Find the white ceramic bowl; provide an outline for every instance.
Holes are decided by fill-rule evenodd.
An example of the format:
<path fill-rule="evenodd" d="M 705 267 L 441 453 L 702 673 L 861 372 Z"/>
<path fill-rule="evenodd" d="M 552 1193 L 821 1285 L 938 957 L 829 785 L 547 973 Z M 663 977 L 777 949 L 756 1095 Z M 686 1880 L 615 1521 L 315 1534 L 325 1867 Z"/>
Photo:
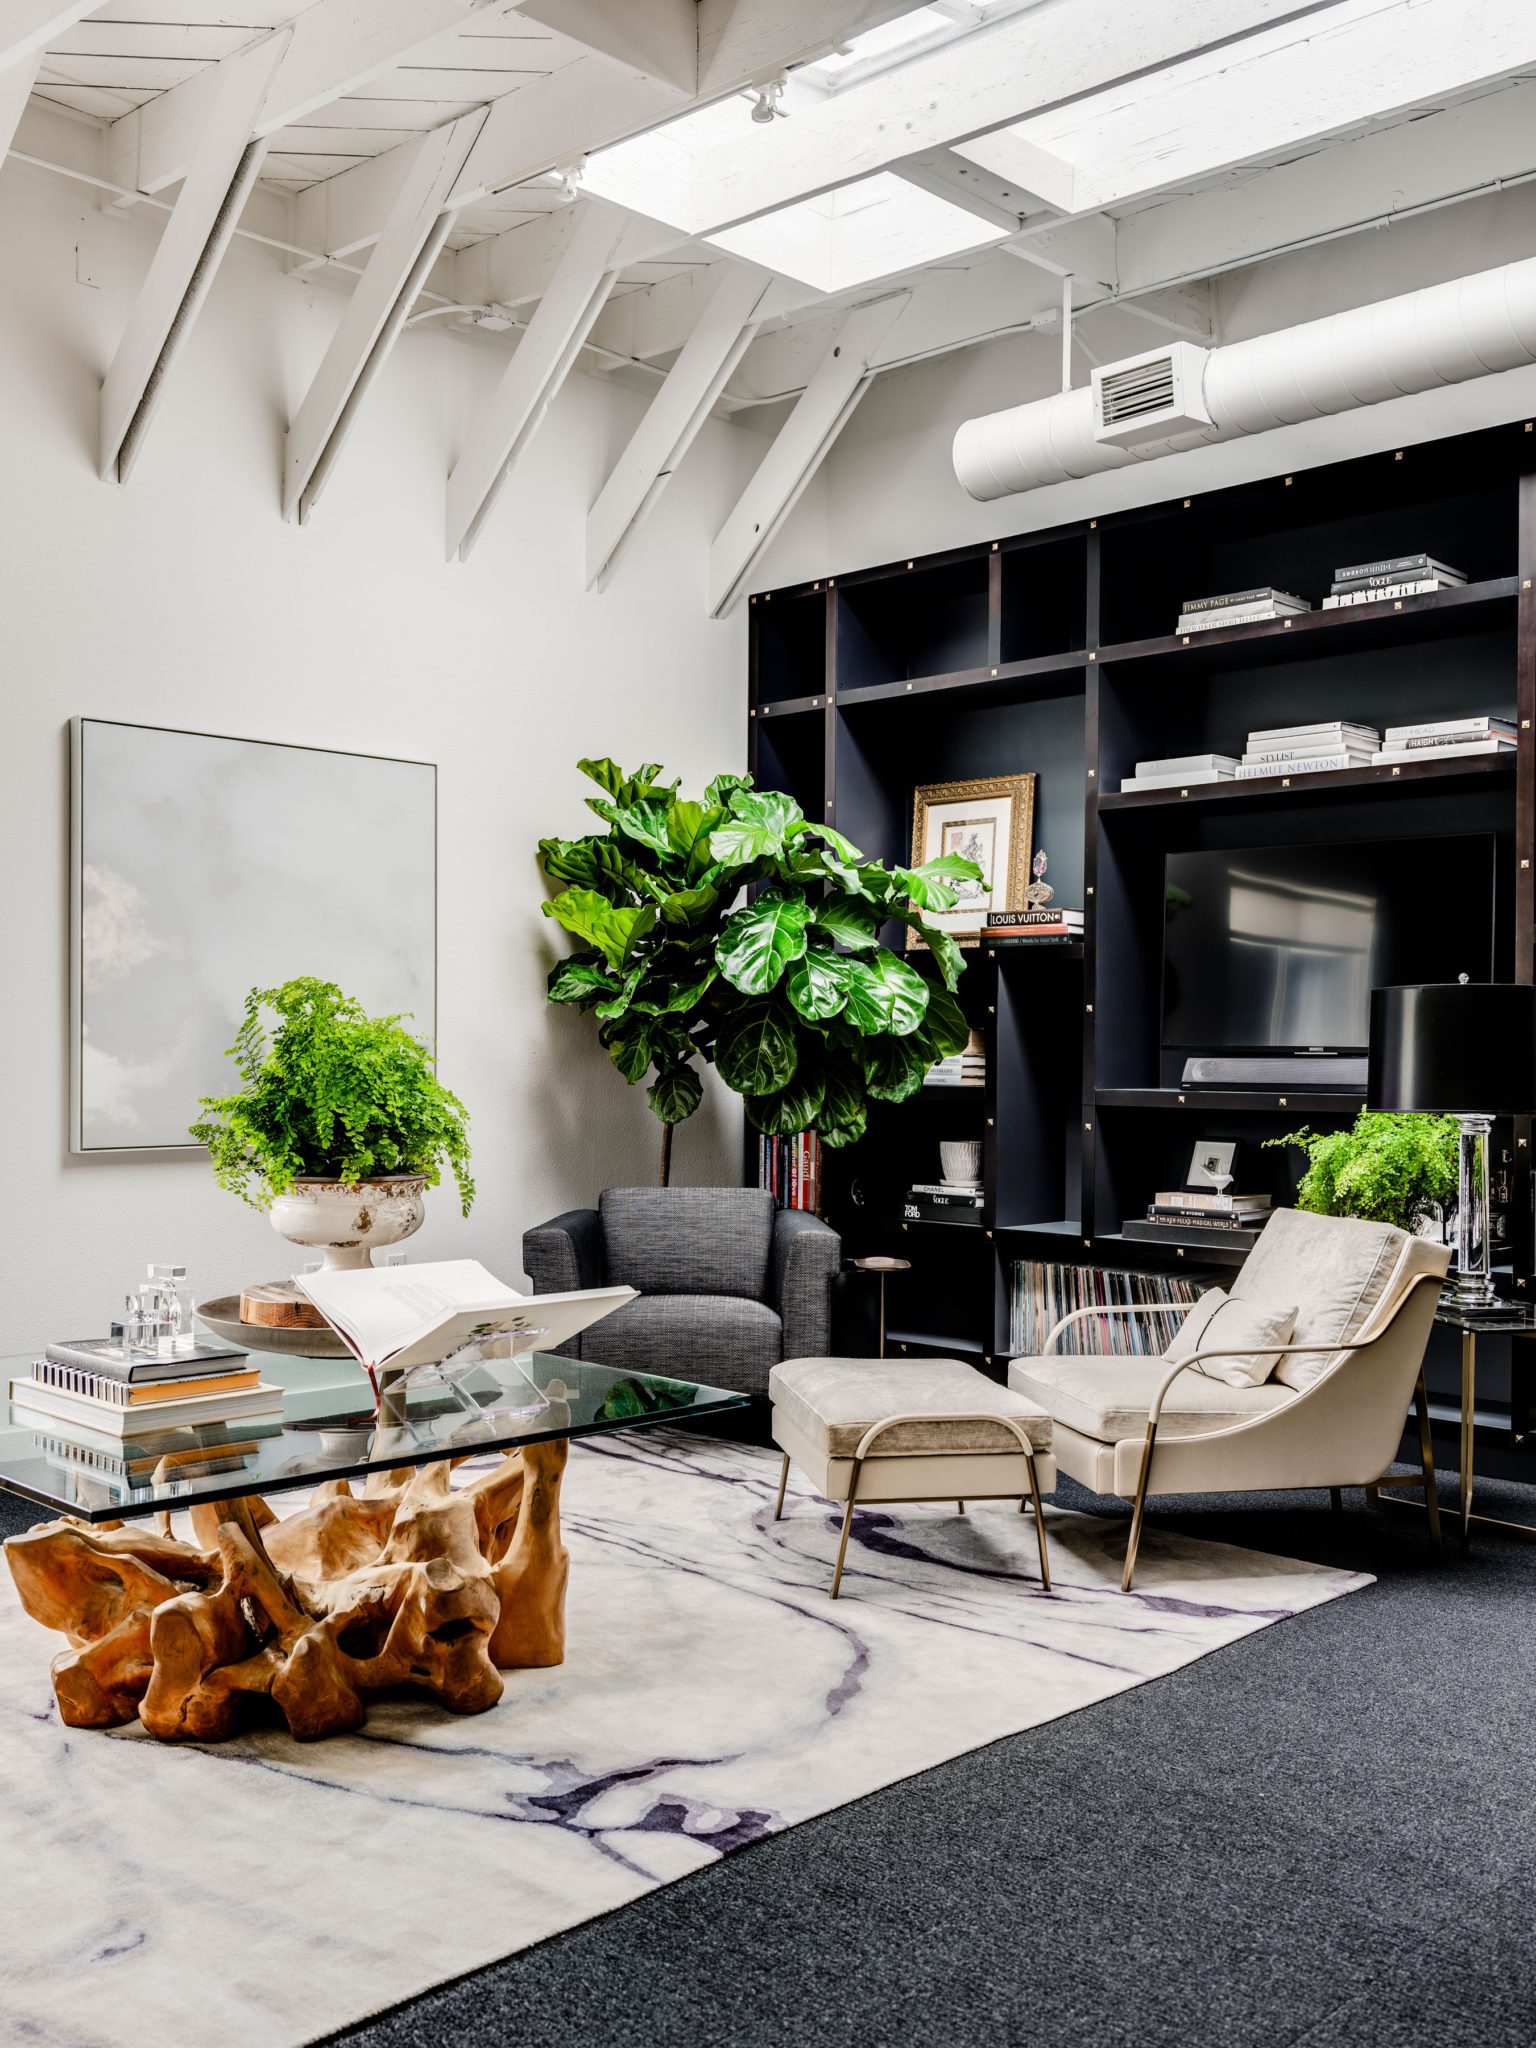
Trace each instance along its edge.
<path fill-rule="evenodd" d="M 273 1198 L 269 1211 L 273 1230 L 292 1244 L 324 1251 L 324 1270 L 366 1269 L 373 1249 L 398 1243 L 418 1231 L 424 1219 L 424 1176 L 402 1176 L 350 1185 L 315 1179 L 298 1179 L 287 1193 Z"/>

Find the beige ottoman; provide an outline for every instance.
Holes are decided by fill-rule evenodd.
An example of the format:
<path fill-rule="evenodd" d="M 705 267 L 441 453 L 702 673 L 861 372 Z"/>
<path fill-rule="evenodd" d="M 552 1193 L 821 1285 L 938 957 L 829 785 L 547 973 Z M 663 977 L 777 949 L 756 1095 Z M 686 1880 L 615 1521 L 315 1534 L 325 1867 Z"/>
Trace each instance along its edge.
<path fill-rule="evenodd" d="M 781 1515 L 791 1461 L 801 1469 L 825 1498 L 847 1502 L 831 1593 L 837 1598 L 854 1507 L 877 1503 L 954 1500 L 963 1514 L 965 1499 L 1008 1498 L 1033 1506 L 1043 1585 L 1051 1585 L 1041 1499 L 1055 1487 L 1051 1416 L 1034 1402 L 955 1359 L 802 1358 L 778 1363 L 769 1374 L 774 1439 L 784 1456 L 775 1520 Z"/>

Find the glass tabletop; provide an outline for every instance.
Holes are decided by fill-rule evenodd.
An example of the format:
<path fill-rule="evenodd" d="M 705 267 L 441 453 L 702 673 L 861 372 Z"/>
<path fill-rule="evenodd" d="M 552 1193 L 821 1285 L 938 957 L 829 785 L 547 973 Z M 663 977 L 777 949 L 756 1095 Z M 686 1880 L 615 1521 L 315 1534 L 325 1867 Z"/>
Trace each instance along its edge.
<path fill-rule="evenodd" d="M 1435 1320 L 1439 1325 L 1478 1333 L 1515 1335 L 1536 1333 L 1536 1304 L 1524 1302 L 1508 1302 L 1499 1310 L 1461 1310 L 1454 1303 L 1442 1299 L 1435 1312 Z"/>
<path fill-rule="evenodd" d="M 710 1386 L 540 1353 L 478 1363 L 449 1390 L 437 1383 L 388 1392 L 381 1415 L 375 1415 L 371 1390 L 360 1372 L 355 1386 L 304 1387 L 300 1368 L 308 1362 L 251 1351 L 264 1381 L 284 1388 L 283 1414 L 209 1425 L 156 1428 L 150 1435 L 122 1438 L 42 1414 L 19 1398 L 9 1404 L 9 1428 L 0 1439 L 0 1488 L 89 1523 L 146 1515 L 162 1509 L 314 1486 L 320 1482 L 518 1447 L 522 1444 L 685 1420 L 747 1407 L 747 1396 Z M 30 1357 L 4 1361 L 6 1387 L 30 1373 Z"/>

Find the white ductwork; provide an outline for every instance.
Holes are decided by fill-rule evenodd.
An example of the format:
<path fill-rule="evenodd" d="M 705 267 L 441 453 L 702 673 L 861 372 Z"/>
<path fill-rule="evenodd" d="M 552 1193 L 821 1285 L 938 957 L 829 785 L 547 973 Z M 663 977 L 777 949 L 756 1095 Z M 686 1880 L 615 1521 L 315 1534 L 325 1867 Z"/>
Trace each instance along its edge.
<path fill-rule="evenodd" d="M 1261 432 L 1536 363 L 1536 257 L 1214 350 L 1205 355 L 1199 398 L 1212 424 L 1130 446 L 1106 437 L 1098 409 L 1098 383 L 967 421 L 956 432 L 952 458 L 959 482 L 973 498 L 989 500 L 1117 468 L 1199 444 Z"/>

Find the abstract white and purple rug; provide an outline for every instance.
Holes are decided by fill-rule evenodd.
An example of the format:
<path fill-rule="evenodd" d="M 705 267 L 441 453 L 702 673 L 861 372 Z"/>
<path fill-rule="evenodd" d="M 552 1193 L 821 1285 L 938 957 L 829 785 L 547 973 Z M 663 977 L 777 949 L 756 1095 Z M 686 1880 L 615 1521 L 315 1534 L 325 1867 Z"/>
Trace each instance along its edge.
<path fill-rule="evenodd" d="M 0 1926 L 0 2039 L 88 2048 L 153 2048 L 193 2039 L 292 2048 L 683 1877 L 741 1847 L 996 1739 L 1079 1710 L 1370 1582 L 1362 1576 L 1150 1529 L 1132 1596 L 1118 1593 L 1125 1523 L 1050 1513 L 1054 1592 L 1039 1588 L 1032 1522 L 1006 1503 L 868 1510 L 857 1517 L 841 1599 L 827 1597 L 841 1514 L 792 1483 L 783 1521 L 772 1521 L 778 1455 L 681 1435 L 641 1433 L 573 1445 L 562 1505 L 571 1566 L 567 1661 L 557 1670 L 510 1673 L 498 1708 L 460 1721 L 424 1701 L 374 1704 L 364 1733 L 305 1746 L 274 1729 L 209 1748 L 164 1746 L 136 1729 L 72 1733 L 55 1716 L 47 1670 L 60 1641 L 22 1615 L 7 1576 L 0 1588 L 0 1837 L 11 1876 Z"/>

